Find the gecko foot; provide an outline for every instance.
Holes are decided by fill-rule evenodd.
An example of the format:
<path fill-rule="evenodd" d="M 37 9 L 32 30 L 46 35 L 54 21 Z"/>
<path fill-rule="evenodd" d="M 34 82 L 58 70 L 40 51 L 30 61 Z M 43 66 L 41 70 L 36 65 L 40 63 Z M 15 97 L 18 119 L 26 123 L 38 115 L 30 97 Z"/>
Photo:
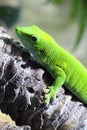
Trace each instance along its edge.
<path fill-rule="evenodd" d="M 49 86 L 48 88 L 44 90 L 45 94 L 45 102 L 47 105 L 51 102 L 50 101 L 55 99 L 56 97 L 56 93 L 57 93 L 54 87 L 55 86 Z"/>

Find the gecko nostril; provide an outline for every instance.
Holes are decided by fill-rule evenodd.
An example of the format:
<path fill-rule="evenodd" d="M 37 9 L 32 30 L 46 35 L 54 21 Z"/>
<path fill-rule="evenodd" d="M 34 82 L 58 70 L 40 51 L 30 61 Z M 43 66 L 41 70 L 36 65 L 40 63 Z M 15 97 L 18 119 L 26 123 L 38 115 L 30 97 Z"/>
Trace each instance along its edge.
<path fill-rule="evenodd" d="M 15 28 L 16 32 L 20 30 L 20 27 L 17 27 Z"/>

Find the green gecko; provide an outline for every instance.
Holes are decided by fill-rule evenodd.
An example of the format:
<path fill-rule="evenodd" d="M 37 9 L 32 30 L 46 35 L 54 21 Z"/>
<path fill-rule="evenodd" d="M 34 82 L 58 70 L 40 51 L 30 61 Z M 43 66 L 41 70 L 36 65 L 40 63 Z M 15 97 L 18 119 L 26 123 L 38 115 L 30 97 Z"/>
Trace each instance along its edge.
<path fill-rule="evenodd" d="M 21 40 L 23 44 L 30 53 L 32 54 L 35 59 L 36 60 L 41 64 L 48 70 L 55 80 L 54 81 L 53 85 L 48 87 L 45 91 L 45 100 L 44 102 L 49 105 L 50 99 L 55 99 L 56 97 L 56 95 L 59 89 L 63 84 L 75 95 L 81 100 L 85 103 L 87 103 L 87 71 L 85 67 L 73 56 L 68 52 L 61 47 L 51 36 L 42 30 L 38 27 L 34 25 L 33 26 L 27 27 L 16 27 L 16 32 L 19 37 Z"/>

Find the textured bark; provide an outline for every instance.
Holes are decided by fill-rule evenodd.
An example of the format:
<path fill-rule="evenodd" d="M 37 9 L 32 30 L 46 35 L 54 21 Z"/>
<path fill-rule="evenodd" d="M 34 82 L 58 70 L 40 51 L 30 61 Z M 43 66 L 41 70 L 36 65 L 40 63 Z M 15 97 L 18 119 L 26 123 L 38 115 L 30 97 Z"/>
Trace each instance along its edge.
<path fill-rule="evenodd" d="M 35 130 L 87 130 L 87 109 L 85 105 L 81 102 L 66 89 L 63 87 L 60 89 L 57 95 L 57 98 L 46 107 L 43 103 L 44 99 L 44 95 L 43 90 L 49 85 L 51 85 L 54 80 L 46 70 L 40 65 L 35 61 L 32 58 L 25 48 L 18 42 L 14 40 L 11 36 L 7 34 L 5 29 L 2 27 L 0 27 L 0 108 L 2 112 L 10 115 L 13 120 L 15 120 L 16 124 L 21 126 L 25 125 L 29 125 L 31 127 L 29 128 L 26 127 L 26 130 L 28 129 Z M 15 130 L 22 129 L 25 127 L 21 127 L 15 126 Z M 11 125 L 10 124 L 8 130 L 12 130 Z"/>
<path fill-rule="evenodd" d="M 19 126 L 13 125 L 9 125 L 9 123 L 4 123 L 0 122 L 0 130 L 30 130 L 32 129 L 28 126 Z"/>

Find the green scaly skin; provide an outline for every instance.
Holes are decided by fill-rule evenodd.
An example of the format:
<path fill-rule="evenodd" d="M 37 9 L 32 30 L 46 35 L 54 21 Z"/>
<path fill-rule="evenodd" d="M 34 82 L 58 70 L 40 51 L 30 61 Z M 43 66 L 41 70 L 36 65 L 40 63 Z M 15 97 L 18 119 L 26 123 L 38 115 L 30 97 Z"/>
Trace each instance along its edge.
<path fill-rule="evenodd" d="M 52 86 L 49 86 L 48 89 L 45 90 L 45 100 L 44 102 L 49 105 L 50 99 L 55 99 L 56 97 L 56 95 L 59 89 L 63 84 L 74 94 L 81 100 L 85 103 L 87 103 L 87 71 L 85 67 L 73 56 L 68 52 L 61 47 L 59 45 L 52 37 L 42 30 L 36 26 L 32 26 L 30 27 L 16 27 L 16 30 L 17 34 L 21 40 L 23 44 L 29 52 L 33 55 L 35 60 L 36 60 L 46 68 L 55 79 L 55 80 Z"/>

